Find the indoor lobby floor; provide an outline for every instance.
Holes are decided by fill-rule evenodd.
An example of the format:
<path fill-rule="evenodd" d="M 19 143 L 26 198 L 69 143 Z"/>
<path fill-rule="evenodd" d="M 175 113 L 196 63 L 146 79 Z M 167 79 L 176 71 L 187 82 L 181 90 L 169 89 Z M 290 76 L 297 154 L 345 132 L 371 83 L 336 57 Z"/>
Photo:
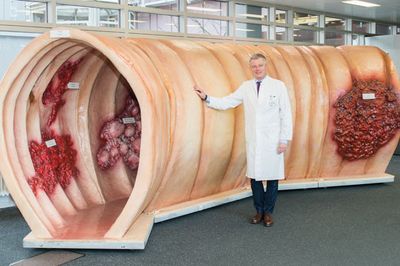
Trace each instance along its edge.
<path fill-rule="evenodd" d="M 254 214 L 251 197 L 246 199 L 153 225 L 154 226 L 145 250 L 69 250 L 84 255 L 63 265 L 400 265 L 400 181 L 396 178 L 394 183 L 331 188 L 288 191 L 280 191 L 274 215 L 275 224 L 268 229 L 261 224 L 251 225 L 247 220 Z M 23 249 L 22 240 L 30 231 L 26 223 L 16 208 L 0 209 L 0 265 L 6 265 L 36 256 L 51 251 L 43 249 Z M 394 156 L 386 172 L 396 176 L 400 175 L 400 156 Z"/>

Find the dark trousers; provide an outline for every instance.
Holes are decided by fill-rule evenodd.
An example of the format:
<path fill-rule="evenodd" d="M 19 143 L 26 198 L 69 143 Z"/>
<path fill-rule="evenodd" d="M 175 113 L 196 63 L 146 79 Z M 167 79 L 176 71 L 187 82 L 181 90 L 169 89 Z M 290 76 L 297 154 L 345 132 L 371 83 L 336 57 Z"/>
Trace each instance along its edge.
<path fill-rule="evenodd" d="M 277 200 L 278 188 L 278 180 L 268 180 L 267 183 L 267 188 L 265 192 L 264 187 L 262 181 L 256 181 L 255 179 L 251 179 L 251 186 L 253 194 L 253 196 L 254 206 L 257 212 L 262 214 L 264 213 L 268 213 L 272 214 L 275 206 L 276 198 Z"/>

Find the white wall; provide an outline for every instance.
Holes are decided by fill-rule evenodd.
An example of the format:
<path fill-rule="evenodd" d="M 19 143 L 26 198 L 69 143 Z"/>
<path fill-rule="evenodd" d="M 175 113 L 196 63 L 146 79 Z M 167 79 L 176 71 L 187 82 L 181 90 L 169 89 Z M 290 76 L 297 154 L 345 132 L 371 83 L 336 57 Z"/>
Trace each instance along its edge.
<path fill-rule="evenodd" d="M 400 73 L 400 35 L 384 35 L 386 36 L 366 37 L 365 40 L 366 45 L 371 45 L 376 46 L 388 53 L 396 66 L 397 72 Z"/>
<path fill-rule="evenodd" d="M 9 66 L 19 52 L 36 36 L 36 34 L 28 33 L 6 32 L 0 32 L 0 63 L 1 61 L 0 68 L 0 78 L 3 78 L 3 76 Z"/>

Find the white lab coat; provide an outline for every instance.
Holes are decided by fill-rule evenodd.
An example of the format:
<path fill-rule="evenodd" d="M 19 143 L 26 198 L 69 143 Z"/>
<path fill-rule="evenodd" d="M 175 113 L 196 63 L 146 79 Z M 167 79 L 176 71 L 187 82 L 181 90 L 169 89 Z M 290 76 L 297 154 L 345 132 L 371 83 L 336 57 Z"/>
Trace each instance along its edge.
<path fill-rule="evenodd" d="M 258 98 L 257 95 L 256 82 L 254 79 L 243 82 L 237 90 L 229 95 L 221 98 L 211 97 L 207 98 L 207 103 L 208 107 L 220 110 L 224 110 L 233 108 L 243 103 L 244 107 L 246 148 L 247 164 L 247 177 L 259 180 L 277 180 L 284 179 L 284 153 L 278 154 L 277 149 L 280 141 L 288 141 L 292 139 L 292 119 L 290 101 L 286 86 L 282 81 L 266 76 L 261 83 Z"/>

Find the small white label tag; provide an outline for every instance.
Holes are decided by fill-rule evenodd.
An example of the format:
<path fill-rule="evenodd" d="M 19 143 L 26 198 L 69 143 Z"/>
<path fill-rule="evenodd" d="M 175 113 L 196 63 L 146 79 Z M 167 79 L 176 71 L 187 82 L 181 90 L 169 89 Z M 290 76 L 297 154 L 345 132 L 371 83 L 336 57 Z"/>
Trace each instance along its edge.
<path fill-rule="evenodd" d="M 45 141 L 46 147 L 49 148 L 57 145 L 55 139 L 53 139 Z"/>
<path fill-rule="evenodd" d="M 50 33 L 50 38 L 66 38 L 70 37 L 70 31 L 68 30 L 51 30 Z"/>
<path fill-rule="evenodd" d="M 69 82 L 67 86 L 69 90 L 70 89 L 76 90 L 80 88 L 80 83 L 78 82 Z"/>
<path fill-rule="evenodd" d="M 377 98 L 375 97 L 375 93 L 363 93 L 362 95 L 362 99 L 365 100 L 369 100 Z"/>
<path fill-rule="evenodd" d="M 126 118 L 122 118 L 124 124 L 132 124 L 136 122 L 134 117 L 124 117 Z"/>

